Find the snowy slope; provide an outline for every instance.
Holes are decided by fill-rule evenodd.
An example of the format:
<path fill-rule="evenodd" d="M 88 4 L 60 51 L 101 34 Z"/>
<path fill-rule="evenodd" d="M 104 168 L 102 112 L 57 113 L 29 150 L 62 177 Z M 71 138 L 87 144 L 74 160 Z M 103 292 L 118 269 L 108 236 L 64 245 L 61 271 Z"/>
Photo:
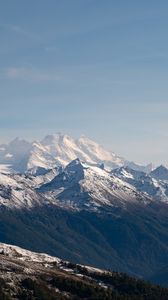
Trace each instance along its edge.
<path fill-rule="evenodd" d="M 41 195 L 38 194 L 35 189 L 35 183 L 30 179 L 23 175 L 19 175 L 15 174 L 16 175 L 2 174 L 1 172 L 0 177 L 0 207 L 4 206 L 10 208 L 24 208 L 28 209 L 32 208 L 36 206 L 40 206 L 46 203 L 47 203 L 46 199 Z"/>
<path fill-rule="evenodd" d="M 128 203 L 139 203 L 143 204 L 150 203 L 152 199 L 137 191 L 136 187 L 115 176 L 104 170 L 96 165 L 95 166 L 82 162 L 78 159 L 75 159 L 63 169 L 52 169 L 47 171 L 44 169 L 37 169 L 37 174 L 26 173 L 28 174 L 6 174 L 0 173 L 0 206 L 4 206 L 10 208 L 23 208 L 30 209 L 36 206 L 49 205 L 53 204 L 67 209 L 71 208 L 79 210 L 84 209 L 89 210 L 112 206 L 124 206 Z"/>
<path fill-rule="evenodd" d="M 107 289 L 112 287 L 111 283 L 108 280 L 111 276 L 119 278 L 119 273 L 104 270 L 95 267 L 72 263 L 47 254 L 34 252 L 12 245 L 0 243 L 0 254 L 1 258 L 0 263 L 0 278 L 1 284 L 0 295 L 1 299 L 35 299 L 39 300 L 44 299 L 79 299 L 79 296 L 86 294 L 87 299 L 91 299 L 88 292 L 95 290 L 94 294 L 101 294 L 102 299 L 106 299 L 112 289 L 109 289 L 109 293 L 106 293 Z M 108 276 L 107 280 L 103 280 L 105 275 Z M 84 288 L 82 287 L 86 287 L 86 293 Z"/>
<path fill-rule="evenodd" d="M 26 172 L 25 177 L 26 175 L 26 180 L 32 188 L 38 188 L 42 185 L 47 183 L 51 181 L 55 176 L 59 174 L 62 169 L 60 168 L 56 168 L 47 170 L 43 168 L 38 167 L 34 167 L 34 168 Z M 24 177 L 24 174 L 21 176 Z"/>
<path fill-rule="evenodd" d="M 65 207 L 71 207 L 79 209 L 85 208 L 96 208 L 106 206 L 123 206 L 127 203 L 147 203 L 151 202 L 151 199 L 142 193 L 137 192 L 136 188 L 116 177 L 111 175 L 106 171 L 98 167 L 89 165 L 80 161 L 78 158 L 69 164 L 65 169 L 50 182 L 41 186 L 40 191 L 44 193 L 46 197 L 50 198 L 54 198 L 57 203 Z"/>
<path fill-rule="evenodd" d="M 77 158 L 78 158 L 90 164 L 102 163 L 103 162 L 112 167 L 120 165 L 123 165 L 124 161 L 125 160 L 119 157 L 118 157 L 113 153 L 109 151 L 107 151 L 101 146 L 95 142 L 85 137 L 82 137 L 76 140 L 66 135 L 58 134 L 54 134 L 56 135 L 50 135 L 45 137 L 41 142 L 44 147 L 51 153 L 53 157 L 57 158 L 57 159 L 60 163 L 61 164 L 65 166 L 66 165 L 71 161 Z"/>
<path fill-rule="evenodd" d="M 7 174 L 9 174 L 13 172 L 12 167 L 11 169 L 11 165 L 5 164 L 0 164 L 0 173 Z"/>
<path fill-rule="evenodd" d="M 156 200 L 167 202 L 168 202 L 168 183 L 162 180 L 158 180 L 153 177 L 154 175 L 158 174 L 158 173 L 157 169 L 149 174 L 147 174 L 143 172 L 135 171 L 128 167 L 122 167 L 120 168 L 112 171 L 112 174 L 116 176 L 122 180 L 130 184 L 136 188 L 137 190 L 145 193 L 150 197 L 151 197 Z M 165 169 L 164 171 L 164 176 L 165 174 Z"/>
<path fill-rule="evenodd" d="M 31 152 L 30 150 L 29 156 L 27 162 L 27 170 L 30 170 L 36 167 L 38 167 L 46 169 L 50 169 L 55 167 L 56 165 L 56 161 L 50 152 L 39 142 L 33 142 L 32 145 Z"/>
<path fill-rule="evenodd" d="M 0 254 L 7 255 L 5 256 L 21 259 L 19 260 L 27 261 L 43 263 L 47 262 L 50 263 L 54 262 L 59 263 L 61 260 L 59 258 L 47 255 L 47 254 L 42 253 L 38 253 L 34 252 L 21 248 L 17 246 L 1 243 L 0 244 Z"/>
<path fill-rule="evenodd" d="M 49 255 L 45 253 L 40 253 L 31 251 L 17 246 L 3 243 L 0 243 L 0 253 L 9 258 L 16 258 L 19 260 L 26 262 L 43 263 L 41 264 L 46 263 L 51 264 L 51 268 L 52 267 L 54 266 L 53 262 L 54 263 L 62 270 L 73 273 L 72 264 L 71 265 L 71 269 L 68 267 L 69 263 L 69 262 L 63 260 L 57 257 Z M 88 271 L 92 272 L 96 272 L 101 273 L 106 272 L 105 270 L 101 270 L 101 269 L 89 266 L 82 266 L 85 267 Z"/>
<path fill-rule="evenodd" d="M 104 163 L 105 167 L 111 168 L 115 168 L 131 164 L 132 167 L 139 170 L 147 167 L 137 165 L 137 164 L 129 162 L 110 151 L 108 151 L 103 147 L 97 143 L 88 138 L 83 136 L 78 139 L 74 139 L 70 136 L 57 133 L 58 134 L 49 135 L 45 137 L 42 141 L 35 141 L 31 143 L 24 140 L 16 139 L 7 145 L 0 145 L 0 164 L 5 164 L 10 165 L 13 170 L 23 173 L 24 172 L 38 167 L 46 169 L 51 169 L 60 166 L 65 166 L 73 160 L 78 158 L 87 163 L 91 165 L 100 164 Z M 149 169 L 149 166 L 146 168 Z"/>

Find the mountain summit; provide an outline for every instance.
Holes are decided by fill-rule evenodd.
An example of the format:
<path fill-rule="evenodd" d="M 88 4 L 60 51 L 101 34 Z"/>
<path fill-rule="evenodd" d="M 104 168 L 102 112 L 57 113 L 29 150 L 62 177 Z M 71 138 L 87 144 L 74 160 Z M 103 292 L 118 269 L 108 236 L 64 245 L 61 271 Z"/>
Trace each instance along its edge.
<path fill-rule="evenodd" d="M 46 169 L 52 169 L 56 167 L 61 166 L 65 167 L 67 165 L 73 160 L 77 158 L 84 162 L 91 165 L 100 164 L 104 164 L 106 168 L 114 169 L 122 166 L 131 165 L 131 168 L 146 171 L 150 171 L 148 166 L 140 166 L 135 163 L 130 162 L 108 150 L 94 141 L 82 135 L 79 139 L 75 139 L 69 136 L 59 133 L 57 133 L 52 135 L 48 135 L 40 141 L 35 141 L 31 143 L 24 140 L 16 139 L 13 141 L 6 145 L 0 145 L 0 165 L 9 165 L 14 171 L 19 172 L 24 172 L 38 167 Z"/>

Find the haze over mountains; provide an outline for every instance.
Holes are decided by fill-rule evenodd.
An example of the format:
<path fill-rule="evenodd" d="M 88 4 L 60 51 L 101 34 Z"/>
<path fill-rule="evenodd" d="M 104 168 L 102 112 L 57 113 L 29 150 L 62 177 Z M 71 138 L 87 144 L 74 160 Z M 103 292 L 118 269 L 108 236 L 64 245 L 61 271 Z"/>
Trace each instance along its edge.
<path fill-rule="evenodd" d="M 41 142 L 29 142 L 17 139 L 6 145 L 1 145 L 0 152 L 1 171 L 0 176 L 0 225 L 2 229 L 0 233 L 0 242 L 15 244 L 31 250 L 45 252 L 78 263 L 127 272 L 134 275 L 148 278 L 158 272 L 168 264 L 168 235 L 167 231 L 168 221 L 168 169 L 164 166 L 157 167 L 155 170 L 151 170 L 151 166 L 141 166 L 126 160 L 105 149 L 90 139 L 83 137 L 77 140 L 62 134 L 56 134 L 45 137 Z"/>
<path fill-rule="evenodd" d="M 112 168 L 116 168 L 122 166 L 129 166 L 134 169 L 148 172 L 151 171 L 152 165 L 150 164 L 147 166 L 141 166 L 133 162 L 130 162 L 123 158 L 110 151 L 108 151 L 103 147 L 97 143 L 88 138 L 83 136 L 78 139 L 73 139 L 72 137 L 59 133 L 57 134 L 49 135 L 45 137 L 42 141 L 35 141 L 31 143 L 24 140 L 17 138 L 6 145 L 0 145 L 0 164 L 10 164 L 14 171 L 23 172 L 38 167 L 47 168 L 45 169 L 53 168 L 56 166 L 64 166 L 74 159 L 78 158 L 85 162 L 89 164 L 93 164 L 104 163 L 106 167 Z"/>

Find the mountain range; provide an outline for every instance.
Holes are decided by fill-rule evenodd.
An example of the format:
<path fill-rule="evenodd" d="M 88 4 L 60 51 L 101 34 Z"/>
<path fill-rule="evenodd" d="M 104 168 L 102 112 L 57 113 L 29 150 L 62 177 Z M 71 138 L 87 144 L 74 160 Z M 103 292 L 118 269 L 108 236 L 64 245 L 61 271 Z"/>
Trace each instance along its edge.
<path fill-rule="evenodd" d="M 103 163 L 106 167 L 113 168 L 124 166 L 130 166 L 135 169 L 144 171 L 149 172 L 153 166 L 150 164 L 146 166 L 141 166 L 135 163 L 126 160 L 117 155 L 111 151 L 105 150 L 102 146 L 88 138 L 83 136 L 78 139 L 75 139 L 69 136 L 59 133 L 57 134 L 49 135 L 40 141 L 28 142 L 28 141 L 17 138 L 12 141 L 8 144 L 0 145 L 0 164 L 10 166 L 14 171 L 19 172 L 24 172 L 28 170 L 36 172 L 36 168 L 40 167 L 46 169 L 52 169 L 56 166 L 66 166 L 68 163 L 77 158 L 92 165 Z"/>
<path fill-rule="evenodd" d="M 44 252 L 73 262 L 106 269 L 110 268 L 117 271 L 127 272 L 131 275 L 147 278 L 157 277 L 158 273 L 168 265 L 168 169 L 164 166 L 160 166 L 154 169 L 150 165 L 142 166 L 119 157 L 86 137 L 82 137 L 77 140 L 62 134 L 56 134 L 45 137 L 41 142 L 32 142 L 16 139 L 7 145 L 0 145 L 0 161 L 1 165 L 0 180 L 0 241 L 4 243 L 13 244 L 26 248 L 33 251 Z"/>

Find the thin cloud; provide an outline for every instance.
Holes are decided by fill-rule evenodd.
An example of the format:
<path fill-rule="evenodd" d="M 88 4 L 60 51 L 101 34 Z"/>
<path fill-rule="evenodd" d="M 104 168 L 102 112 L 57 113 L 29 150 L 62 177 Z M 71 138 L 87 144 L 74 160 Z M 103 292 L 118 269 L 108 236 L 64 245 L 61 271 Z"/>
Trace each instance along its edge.
<path fill-rule="evenodd" d="M 0 28 L 9 32 L 15 33 L 15 34 L 23 36 L 30 39 L 36 40 L 40 40 L 40 36 L 32 32 L 28 31 L 25 29 L 17 25 L 13 24 L 12 25 L 8 24 L 2 24 L 1 22 L 0 27 Z"/>
<path fill-rule="evenodd" d="M 5 78 L 12 80 L 22 80 L 36 82 L 45 82 L 56 81 L 60 79 L 60 78 L 61 77 L 54 73 L 46 72 L 32 68 L 22 67 L 8 67 L 4 72 Z"/>
<path fill-rule="evenodd" d="M 19 26 L 15 25 L 11 25 L 13 26 L 8 26 L 8 29 L 13 32 L 17 34 L 22 35 L 28 38 L 33 39 L 39 39 L 39 36 L 31 32 L 27 31 Z"/>

